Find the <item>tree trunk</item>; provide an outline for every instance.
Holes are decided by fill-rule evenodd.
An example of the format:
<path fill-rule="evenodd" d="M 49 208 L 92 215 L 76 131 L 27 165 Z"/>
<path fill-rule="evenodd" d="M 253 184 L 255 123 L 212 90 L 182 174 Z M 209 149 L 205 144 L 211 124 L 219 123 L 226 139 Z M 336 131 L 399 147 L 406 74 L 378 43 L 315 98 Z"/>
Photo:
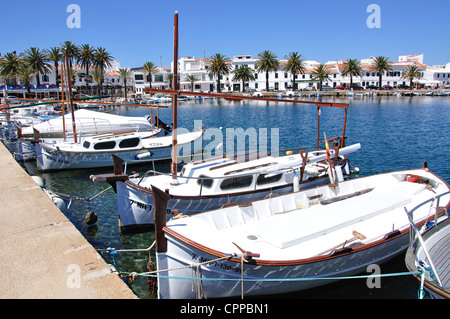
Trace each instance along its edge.
<path fill-rule="evenodd" d="M 380 71 L 379 76 L 379 90 L 383 89 L 382 88 L 382 74 Z"/>
<path fill-rule="evenodd" d="M 269 91 L 269 73 L 267 70 L 266 75 L 266 91 Z"/>

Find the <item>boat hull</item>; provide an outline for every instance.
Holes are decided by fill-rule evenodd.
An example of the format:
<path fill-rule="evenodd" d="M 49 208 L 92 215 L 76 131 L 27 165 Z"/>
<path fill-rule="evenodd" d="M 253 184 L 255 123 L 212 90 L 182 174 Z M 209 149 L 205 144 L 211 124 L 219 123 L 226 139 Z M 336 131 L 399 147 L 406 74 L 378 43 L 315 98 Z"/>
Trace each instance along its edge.
<path fill-rule="evenodd" d="M 308 261 L 292 265 L 262 266 L 250 263 L 244 262 L 243 270 L 244 283 L 242 291 L 241 279 L 242 271 L 240 262 L 229 260 L 218 260 L 217 256 L 213 256 L 175 239 L 169 235 L 165 235 L 169 241 L 167 253 L 157 253 L 158 269 L 171 269 L 173 270 L 160 272 L 159 276 L 169 276 L 169 279 L 158 280 L 159 291 L 157 296 L 161 299 L 193 299 L 201 295 L 208 298 L 220 298 L 244 296 L 255 296 L 270 295 L 300 291 L 328 284 L 340 279 L 325 279 L 323 278 L 352 276 L 362 273 L 367 274 L 368 266 L 373 264 L 380 265 L 404 252 L 408 248 L 409 238 L 407 233 L 398 237 L 366 249 L 360 251 L 323 259 L 318 261 Z M 193 277 L 193 273 L 204 279 L 201 283 L 202 291 L 193 291 L 191 282 L 185 279 Z M 190 266 L 196 263 L 203 263 L 213 261 L 201 266 L 201 275 L 198 269 Z M 193 285 L 197 287 L 201 285 Z"/>
<path fill-rule="evenodd" d="M 36 144 L 36 154 L 37 166 L 40 171 L 49 171 L 73 169 L 100 168 L 103 167 L 113 167 L 113 161 L 112 154 L 117 155 L 128 164 L 137 164 L 157 161 L 171 159 L 172 145 L 160 147 L 155 139 L 155 146 L 150 148 L 142 148 L 125 151 L 87 152 L 77 152 L 59 151 L 41 144 Z M 195 141 L 203 139 L 200 133 L 197 137 L 185 143 L 178 143 L 178 150 L 190 148 L 193 154 L 202 152 L 203 144 Z M 150 154 L 148 156 L 139 157 L 143 154 Z"/>
<path fill-rule="evenodd" d="M 125 232 L 139 229 L 152 227 L 154 222 L 153 199 L 153 194 L 151 190 L 140 187 L 133 183 L 127 182 L 116 182 L 118 211 L 121 229 Z M 185 215 L 207 211 L 219 208 L 226 204 L 233 203 L 244 203 L 262 199 L 272 193 L 276 193 L 280 195 L 289 193 L 293 191 L 293 186 L 290 184 L 276 189 L 270 188 L 250 192 L 205 196 L 171 196 L 167 205 L 167 219 L 174 217 L 174 209 Z M 328 174 L 300 185 L 300 190 L 314 187 L 326 184 L 330 182 Z"/>

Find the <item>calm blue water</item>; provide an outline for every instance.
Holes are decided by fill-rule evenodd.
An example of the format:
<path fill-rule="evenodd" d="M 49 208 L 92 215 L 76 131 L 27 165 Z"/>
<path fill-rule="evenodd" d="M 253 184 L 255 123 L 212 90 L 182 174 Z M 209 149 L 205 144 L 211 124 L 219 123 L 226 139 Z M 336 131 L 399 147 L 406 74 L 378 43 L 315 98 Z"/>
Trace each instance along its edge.
<path fill-rule="evenodd" d="M 421 167 L 423 161 L 428 161 L 429 168 L 450 183 L 450 171 L 447 158 L 450 150 L 450 98 L 446 97 L 413 97 L 355 98 L 351 99 L 337 98 L 323 98 L 322 101 L 349 102 L 346 136 L 348 136 L 346 144 L 361 143 L 363 147 L 350 157 L 351 161 L 361 169 L 360 176 Z M 314 105 L 283 103 L 237 102 L 206 100 L 202 102 L 180 102 L 178 126 L 193 130 L 195 120 L 201 120 L 205 128 L 267 128 L 269 133 L 271 128 L 279 128 L 279 149 L 301 147 L 316 148 L 316 109 Z M 135 249 L 149 247 L 155 238 L 153 232 L 130 235 L 121 234 L 118 227 L 115 193 L 111 189 L 90 201 L 74 200 L 66 215 L 95 248 Z M 382 278 L 380 289 L 368 289 L 364 279 L 345 280 L 329 286 L 286 296 L 293 298 L 417 298 L 418 283 L 411 275 L 391 278 Z M 83 198 L 89 198 L 107 188 L 108 184 L 90 182 L 89 175 L 112 170 L 96 170 L 70 171 L 42 174 L 51 190 Z M 115 264 L 119 270 L 126 272 L 147 272 L 148 254 L 129 252 L 118 254 L 113 260 L 110 255 L 103 255 L 107 261 Z M 323 131 L 329 138 L 341 135 L 344 113 L 342 109 L 322 107 L 320 139 L 323 139 Z M 150 298 L 145 277 L 139 277 L 129 285 L 140 298 Z M 382 273 L 407 272 L 403 255 L 381 268 Z M 119 107 L 112 111 L 117 114 L 136 116 L 142 116 L 150 114 L 149 108 Z M 98 222 L 93 226 L 85 225 L 84 218 L 89 208 L 98 215 Z M 160 110 L 160 118 L 167 123 L 171 123 L 171 108 Z M 170 171 L 168 162 L 155 165 L 158 170 Z M 144 172 L 151 167 L 146 166 L 133 166 L 133 171 Z M 35 165 L 31 163 L 26 165 L 31 172 L 36 171 Z"/>

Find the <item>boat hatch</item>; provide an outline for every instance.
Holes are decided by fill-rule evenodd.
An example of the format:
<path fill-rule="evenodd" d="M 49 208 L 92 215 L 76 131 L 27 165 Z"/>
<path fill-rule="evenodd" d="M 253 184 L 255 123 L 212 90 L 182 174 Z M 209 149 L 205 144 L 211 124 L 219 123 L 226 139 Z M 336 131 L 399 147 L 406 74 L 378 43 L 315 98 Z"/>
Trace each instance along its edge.
<path fill-rule="evenodd" d="M 90 145 L 90 142 L 86 141 L 83 143 L 83 147 L 87 149 L 89 149 Z"/>

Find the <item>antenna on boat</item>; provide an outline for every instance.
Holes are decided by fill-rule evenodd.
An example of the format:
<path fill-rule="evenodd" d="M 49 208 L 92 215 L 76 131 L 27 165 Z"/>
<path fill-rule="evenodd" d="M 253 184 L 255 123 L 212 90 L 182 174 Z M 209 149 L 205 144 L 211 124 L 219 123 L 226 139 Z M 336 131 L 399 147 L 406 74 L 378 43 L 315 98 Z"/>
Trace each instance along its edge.
<path fill-rule="evenodd" d="M 173 63 L 174 67 L 173 78 L 173 87 L 175 92 L 172 96 L 172 121 L 173 125 L 172 140 L 172 157 L 171 170 L 172 178 L 171 185 L 178 185 L 177 174 L 177 120 L 178 88 L 178 11 L 175 11 L 174 20 L 174 52 Z"/>

